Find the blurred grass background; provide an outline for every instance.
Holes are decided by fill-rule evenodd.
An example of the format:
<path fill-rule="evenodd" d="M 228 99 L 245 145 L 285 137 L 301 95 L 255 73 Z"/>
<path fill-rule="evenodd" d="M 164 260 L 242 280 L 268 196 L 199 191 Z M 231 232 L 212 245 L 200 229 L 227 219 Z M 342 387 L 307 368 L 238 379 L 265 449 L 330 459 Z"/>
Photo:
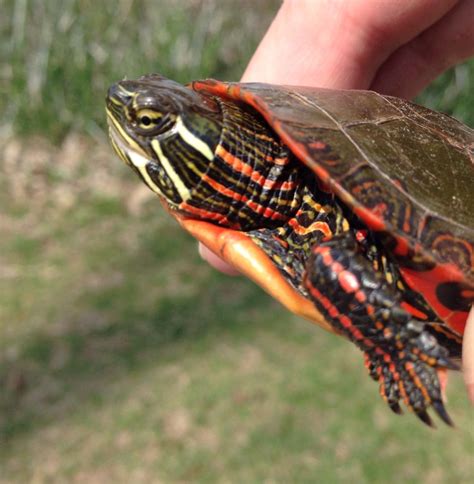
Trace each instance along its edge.
<path fill-rule="evenodd" d="M 198 259 L 194 242 L 163 213 L 159 204 L 111 154 L 104 131 L 103 100 L 107 87 L 115 80 L 154 71 L 182 81 L 205 76 L 237 80 L 280 3 L 274 0 L 246 1 L 122 1 L 97 3 L 90 0 L 3 0 L 0 21 L 0 380 L 0 482 L 408 482 L 451 483 L 472 482 L 474 441 L 473 412 L 467 403 L 460 375 L 453 375 L 448 407 L 458 427 L 430 431 L 409 415 L 402 418 L 392 415 L 377 395 L 377 386 L 365 375 L 361 356 L 351 345 L 289 315 L 250 282 L 219 275 Z M 474 125 L 474 63 L 470 61 L 446 73 L 420 96 L 420 101 Z"/>

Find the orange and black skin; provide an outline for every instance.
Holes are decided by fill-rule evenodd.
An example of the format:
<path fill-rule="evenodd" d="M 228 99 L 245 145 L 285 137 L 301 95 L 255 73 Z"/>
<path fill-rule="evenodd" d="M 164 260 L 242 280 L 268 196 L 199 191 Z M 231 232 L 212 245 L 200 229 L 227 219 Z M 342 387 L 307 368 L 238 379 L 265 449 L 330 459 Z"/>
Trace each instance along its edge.
<path fill-rule="evenodd" d="M 377 165 L 359 160 L 360 152 L 347 160 L 352 147 L 332 138 L 341 133 L 352 141 L 346 124 L 333 129 L 331 115 L 321 121 L 317 109 L 328 115 L 314 100 L 317 93 L 305 88 L 290 90 L 273 86 L 226 84 L 213 81 L 197 82 L 189 89 L 155 74 L 132 81 L 122 81 L 111 88 L 106 101 L 112 144 L 119 155 L 163 201 L 182 226 L 260 284 L 293 311 L 334 332 L 344 335 L 362 349 L 370 375 L 379 382 L 381 395 L 395 412 L 400 413 L 400 399 L 425 423 L 432 425 L 427 409 L 431 406 L 448 425 L 452 423 L 443 405 L 437 370 L 458 368 L 451 358 L 460 357 L 463 318 L 472 299 L 472 244 L 461 213 L 460 223 L 437 217 L 425 207 L 424 196 L 403 198 L 410 188 L 408 180 L 399 179 L 391 185 L 377 174 Z M 404 114 L 380 117 L 379 125 L 412 119 Z M 448 225 L 448 233 L 438 230 L 441 221 Z M 325 139 L 339 143 L 339 153 Z M 428 273 L 437 276 L 429 282 L 422 275 Z M 353 125 L 362 130 L 365 124 L 359 121 Z M 408 109 L 405 102 L 396 109 Z"/>

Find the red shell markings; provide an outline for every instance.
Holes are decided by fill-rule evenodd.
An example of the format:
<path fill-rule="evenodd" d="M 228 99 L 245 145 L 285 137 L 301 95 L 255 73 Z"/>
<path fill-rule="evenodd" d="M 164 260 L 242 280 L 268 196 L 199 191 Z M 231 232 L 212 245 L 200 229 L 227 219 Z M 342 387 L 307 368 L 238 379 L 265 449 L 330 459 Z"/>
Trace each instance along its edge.
<path fill-rule="evenodd" d="M 452 220 L 451 200 L 447 198 L 453 190 L 463 188 L 447 186 L 441 175 L 438 180 L 427 179 L 431 174 L 421 164 L 429 162 L 435 150 L 445 150 L 453 173 L 458 169 L 458 178 L 474 178 L 474 161 L 468 169 L 464 158 L 474 144 L 474 133 L 464 126 L 462 131 L 449 116 L 442 117 L 443 130 L 438 126 L 439 118 L 432 119 L 428 111 L 400 100 L 366 91 L 336 91 L 314 88 L 275 86 L 252 84 L 224 83 L 212 80 L 192 82 L 192 88 L 230 99 L 242 101 L 258 111 L 298 158 L 314 171 L 315 175 L 348 206 L 371 230 L 389 233 L 394 243 L 393 254 L 402 257 L 415 254 L 430 262 L 430 267 L 422 271 L 400 266 L 409 285 L 422 293 L 439 316 L 456 331 L 462 334 L 467 316 L 467 310 L 452 311 L 441 302 L 437 292 L 439 283 L 454 282 L 467 284 L 466 292 L 474 289 L 474 194 L 461 193 L 469 205 L 458 210 L 457 217 L 462 223 Z M 410 159 L 410 138 L 418 136 L 417 130 L 421 133 L 419 142 L 428 145 L 422 162 Z M 462 256 L 453 262 L 452 249 L 444 247 L 441 251 L 433 243 L 440 236 L 447 236 Z M 423 178 L 429 182 L 414 186 L 412 181 Z M 429 168 L 436 173 L 438 166 Z M 337 112 L 337 117 L 327 106 Z M 460 266 L 458 259 L 466 262 Z M 431 192 L 441 194 L 434 197 Z"/>

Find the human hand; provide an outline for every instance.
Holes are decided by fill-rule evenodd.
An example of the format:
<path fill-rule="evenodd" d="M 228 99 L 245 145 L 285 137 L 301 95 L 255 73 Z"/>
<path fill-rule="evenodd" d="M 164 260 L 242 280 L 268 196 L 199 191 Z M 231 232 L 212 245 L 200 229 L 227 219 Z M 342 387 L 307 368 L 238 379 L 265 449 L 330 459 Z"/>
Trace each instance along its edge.
<path fill-rule="evenodd" d="M 474 404 L 474 306 L 470 312 L 464 334 L 463 343 L 462 365 L 465 384 L 470 401 Z"/>
<path fill-rule="evenodd" d="M 283 4 L 248 66 L 241 81 L 254 81 L 280 84 L 316 86 L 340 89 L 371 89 L 382 93 L 405 98 L 412 98 L 446 69 L 474 54 L 474 30 L 471 25 L 474 14 L 474 2 L 470 0 L 413 0 L 409 2 L 382 2 L 374 0 L 287 0 Z M 474 311 L 472 309 L 465 334 L 463 360 L 464 376 L 470 397 L 474 404 Z M 229 274 L 238 274 L 235 270 L 201 244 L 200 249 L 201 256 L 217 269 Z"/>

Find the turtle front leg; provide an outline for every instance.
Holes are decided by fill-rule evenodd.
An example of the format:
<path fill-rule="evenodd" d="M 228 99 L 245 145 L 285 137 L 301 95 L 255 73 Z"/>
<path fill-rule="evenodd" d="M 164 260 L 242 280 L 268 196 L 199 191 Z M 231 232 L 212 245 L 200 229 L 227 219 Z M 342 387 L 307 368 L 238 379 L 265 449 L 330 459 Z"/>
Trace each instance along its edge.
<path fill-rule="evenodd" d="M 395 288 L 388 284 L 383 274 L 375 270 L 358 245 L 351 232 L 346 232 L 314 247 L 307 263 L 304 284 L 315 304 L 337 331 L 350 339 L 364 352 L 366 365 L 372 378 L 379 382 L 381 395 L 395 413 L 401 413 L 400 398 L 424 422 L 431 426 L 432 422 L 427 412 L 427 407 L 432 406 L 444 422 L 452 426 L 451 420 L 443 405 L 436 368 L 458 369 L 457 365 L 449 360 L 447 350 L 439 345 L 435 337 L 425 330 L 423 323 L 415 319 L 400 306 L 401 297 Z"/>

